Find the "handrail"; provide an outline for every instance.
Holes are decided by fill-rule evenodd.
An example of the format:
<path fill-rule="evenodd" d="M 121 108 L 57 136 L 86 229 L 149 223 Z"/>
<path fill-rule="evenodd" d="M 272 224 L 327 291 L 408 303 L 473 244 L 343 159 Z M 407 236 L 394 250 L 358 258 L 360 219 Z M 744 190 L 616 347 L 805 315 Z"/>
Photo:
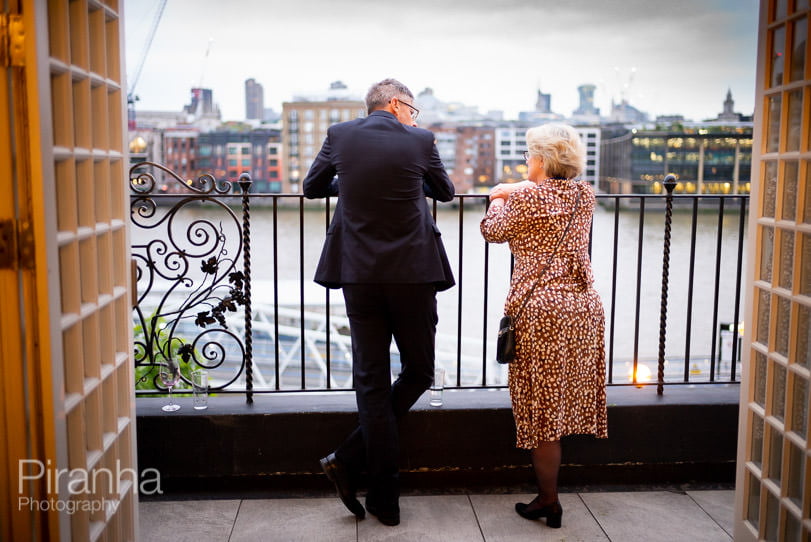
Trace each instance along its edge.
<path fill-rule="evenodd" d="M 138 395 L 163 392 L 154 367 L 167 355 L 184 355 L 188 371 L 201 366 L 210 370 L 215 393 L 244 393 L 249 403 L 255 393 L 351 390 L 351 347 L 340 290 L 326 290 L 312 283 L 308 267 L 314 266 L 336 199 L 313 202 L 298 194 L 250 193 L 250 176 L 243 173 L 238 183 L 217 182 L 209 176 L 186 182 L 158 164 L 140 163 L 130 170 L 133 257 L 137 268 L 137 301 L 134 314 Z M 743 252 L 748 195 L 597 194 L 600 221 L 593 226 L 589 249 L 595 269 L 606 275 L 598 287 L 606 306 L 607 385 L 617 386 L 656 383 L 660 391 L 667 384 L 737 382 Z M 507 281 L 513 264 L 505 248 L 490 247 L 475 230 L 485 208 L 486 195 L 462 194 L 449 204 L 433 203 L 432 214 L 439 221 L 450 254 L 458 285 L 441 299 L 456 299 L 448 317 L 441 318 L 437 341 L 437 363 L 446 367 L 452 388 L 497 388 L 506 386 L 506 371 L 494 362 L 494 319 L 500 312 Z M 660 279 L 658 353 L 642 342 L 654 303 L 648 294 L 655 264 L 651 258 L 662 230 Z M 690 253 L 674 262 L 690 265 L 684 274 L 670 275 L 670 229 L 683 236 Z M 698 313 L 699 324 L 712 326 L 708 338 L 697 337 L 695 302 L 712 298 L 712 308 Z M 687 310 L 683 320 L 667 308 L 668 296 L 681 302 L 672 307 Z M 260 270 L 273 276 L 269 281 L 255 278 L 257 259 L 267 262 Z M 723 358 L 721 339 L 732 342 L 730 359 Z M 700 223 L 718 219 L 714 237 Z M 674 297 L 672 276 L 687 284 Z M 652 381 L 646 381 L 641 369 L 657 367 Z M 632 314 L 633 338 L 622 341 Z M 398 352 L 392 347 L 393 371 L 399 371 Z M 281 268 L 293 259 L 296 266 L 287 276 Z M 480 313 L 482 326 L 470 326 L 469 319 Z M 623 362 L 630 367 L 630 378 L 620 374 Z M 696 280 L 712 274 L 711 287 Z M 728 290 L 732 272 L 735 280 L 731 296 Z M 737 230 L 729 224 L 737 213 Z M 167 182 L 175 187 L 170 191 L 162 190 Z M 671 222 L 678 215 L 681 230 Z M 725 254 L 734 245 L 734 258 Z M 631 298 L 634 307 L 624 309 Z"/>

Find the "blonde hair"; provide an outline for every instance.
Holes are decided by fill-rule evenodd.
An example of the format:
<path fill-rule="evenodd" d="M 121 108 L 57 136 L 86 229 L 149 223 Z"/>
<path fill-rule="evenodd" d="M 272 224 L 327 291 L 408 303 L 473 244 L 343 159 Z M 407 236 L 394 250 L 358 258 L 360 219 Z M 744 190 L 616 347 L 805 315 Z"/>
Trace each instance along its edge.
<path fill-rule="evenodd" d="M 579 176 L 585 168 L 586 150 L 578 133 L 573 127 L 564 124 L 551 123 L 531 128 L 526 133 L 527 146 L 530 155 L 539 157 L 543 160 L 545 173 L 550 177 L 570 179 Z"/>

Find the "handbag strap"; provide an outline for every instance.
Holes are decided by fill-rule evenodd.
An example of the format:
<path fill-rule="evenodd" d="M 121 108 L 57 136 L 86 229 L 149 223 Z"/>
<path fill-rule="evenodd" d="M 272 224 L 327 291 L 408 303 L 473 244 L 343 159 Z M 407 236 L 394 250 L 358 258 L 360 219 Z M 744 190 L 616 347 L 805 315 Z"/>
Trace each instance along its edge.
<path fill-rule="evenodd" d="M 568 233 L 579 205 L 581 192 L 578 189 L 575 202 L 571 215 L 565 228 L 555 247 L 548 257 L 546 264 L 539 274 L 538 277 L 525 297 L 521 305 L 517 314 L 513 319 L 513 325 L 517 322 L 532 294 L 551 263 L 564 239 Z"/>

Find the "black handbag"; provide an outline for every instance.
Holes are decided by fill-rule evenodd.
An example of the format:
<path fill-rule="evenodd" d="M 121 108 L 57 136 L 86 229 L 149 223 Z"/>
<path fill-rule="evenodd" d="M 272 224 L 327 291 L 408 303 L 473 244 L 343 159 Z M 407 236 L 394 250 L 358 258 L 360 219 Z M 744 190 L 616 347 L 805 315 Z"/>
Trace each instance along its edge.
<path fill-rule="evenodd" d="M 558 242 L 548 259 L 545 266 L 541 271 L 535 282 L 525 297 L 517 314 L 514 318 L 505 314 L 500 321 L 499 326 L 496 348 L 496 361 L 501 364 L 508 364 L 515 360 L 516 351 L 515 324 L 521 315 L 527 302 L 549 266 L 563 240 L 566 236 L 569 230 L 576 211 L 579 205 L 580 193 L 578 190 L 573 210 L 565 229 Z"/>
<path fill-rule="evenodd" d="M 515 357 L 515 331 L 513 325 L 512 317 L 508 315 L 504 315 L 500 322 L 497 340 L 496 355 L 496 359 L 498 363 L 505 364 L 511 363 Z"/>

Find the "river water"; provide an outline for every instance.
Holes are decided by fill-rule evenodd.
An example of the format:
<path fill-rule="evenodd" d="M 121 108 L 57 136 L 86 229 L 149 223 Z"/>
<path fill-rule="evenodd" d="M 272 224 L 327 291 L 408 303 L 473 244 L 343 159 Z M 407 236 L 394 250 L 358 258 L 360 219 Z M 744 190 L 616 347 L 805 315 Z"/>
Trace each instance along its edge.
<path fill-rule="evenodd" d="M 595 287 L 603 299 L 607 320 L 606 345 L 614 365 L 614 376 L 621 381 L 632 359 L 653 360 L 658 356 L 662 270 L 664 210 L 660 208 L 646 210 L 642 236 L 642 256 L 637 314 L 637 277 L 640 212 L 636 209 L 621 210 L 618 214 L 616 273 L 613 262 L 615 211 L 598 206 L 593 221 L 592 253 Z M 674 210 L 670 254 L 666 356 L 680 364 L 689 348 L 691 360 L 708 358 L 713 348 L 713 326 L 734 321 L 740 213 L 728 205 L 722 223 L 720 269 L 716 269 L 718 237 L 718 200 L 705 200 L 698 214 L 691 319 L 688 323 L 688 297 L 692 214 L 684 210 Z M 436 216 L 458 285 L 438 295 L 439 322 L 437 348 L 455 360 L 458 348 L 463 358 L 474 362 L 493 357 L 494 338 L 509 283 L 510 255 L 506 245 L 486 245 L 478 230 L 484 207 L 467 199 L 461 218 L 458 207 L 440 207 Z M 275 278 L 280 284 L 280 304 L 296 306 L 303 293 L 307 305 L 325 303 L 324 289 L 311 283 L 327 224 L 323 209 L 279 208 L 277 212 L 255 205 L 251 211 L 253 303 L 273 303 L 270 285 Z M 227 218 L 221 209 L 194 204 L 181 209 L 174 219 L 175 239 L 181 239 L 195 221 L 207 221 L 223 229 L 231 255 L 236 249 L 229 240 L 236 236 L 233 221 Z M 135 227 L 131 233 L 134 246 L 165 234 Z M 339 290 L 330 293 L 331 314 L 344 314 Z M 716 335 L 714 350 L 718 357 L 720 335 Z M 685 342 L 688 324 L 692 332 L 689 345 Z M 487 338 L 487 354 L 483 354 L 483 337 Z M 720 278 L 717 296 L 715 289 L 717 270 Z M 728 343 L 721 355 L 729 356 Z M 274 249 L 279 258 L 274 269 Z M 616 294 L 611 292 L 616 275 Z M 717 297 L 718 313 L 713 316 Z"/>

